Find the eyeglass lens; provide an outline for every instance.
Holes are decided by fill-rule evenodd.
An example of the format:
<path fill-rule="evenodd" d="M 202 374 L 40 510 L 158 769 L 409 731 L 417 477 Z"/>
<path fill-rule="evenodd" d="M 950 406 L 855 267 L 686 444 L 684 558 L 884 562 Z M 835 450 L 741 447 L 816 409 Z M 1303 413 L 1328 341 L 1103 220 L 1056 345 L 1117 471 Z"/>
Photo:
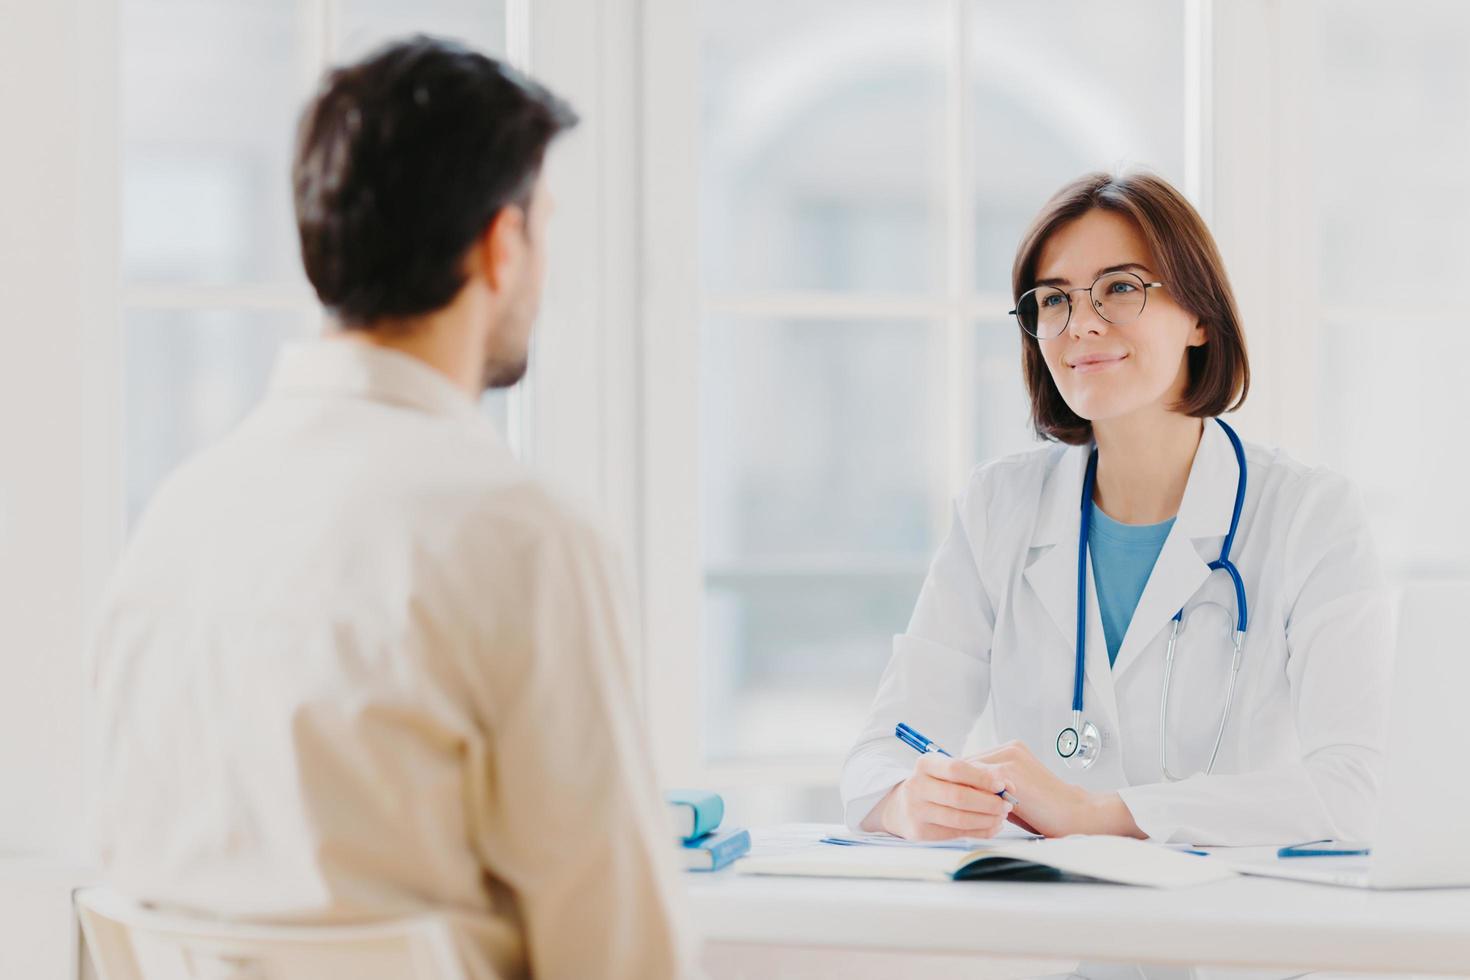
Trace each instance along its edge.
<path fill-rule="evenodd" d="M 1145 284 L 1137 275 L 1126 272 L 1113 272 L 1098 278 L 1090 287 L 1089 296 L 1094 308 L 1103 319 L 1114 325 L 1126 324 L 1137 318 L 1143 310 L 1146 298 Z M 1045 339 L 1060 335 L 1066 328 L 1071 316 L 1072 308 L 1068 293 L 1058 287 L 1044 286 L 1028 291 L 1017 304 L 1017 315 L 1022 327 L 1034 336 Z"/>

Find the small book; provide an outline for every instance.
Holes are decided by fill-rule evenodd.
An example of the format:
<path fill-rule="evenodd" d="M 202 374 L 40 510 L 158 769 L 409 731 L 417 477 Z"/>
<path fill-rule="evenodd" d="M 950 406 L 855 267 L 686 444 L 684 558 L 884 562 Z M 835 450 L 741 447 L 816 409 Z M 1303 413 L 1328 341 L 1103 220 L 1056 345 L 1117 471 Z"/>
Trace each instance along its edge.
<path fill-rule="evenodd" d="M 721 869 L 748 852 L 751 845 L 750 833 L 744 829 L 730 829 L 725 831 L 711 833 L 684 843 L 680 849 L 684 867 L 689 870 L 700 871 L 712 871 Z"/>
<path fill-rule="evenodd" d="M 681 841 L 689 841 L 706 835 L 718 828 L 724 816 L 724 802 L 718 794 L 694 790 L 676 789 L 664 793 L 674 836 Z"/>
<path fill-rule="evenodd" d="M 741 862 L 737 869 L 741 873 L 803 876 L 885 878 L 921 880 L 1087 880 L 1166 888 L 1203 884 L 1233 877 L 1235 872 L 1215 858 L 1184 853 L 1162 845 L 1129 838 L 1102 836 L 1075 836 L 1060 839 L 999 841 L 967 852 L 937 848 L 819 844 L 782 855 L 756 856 Z"/>

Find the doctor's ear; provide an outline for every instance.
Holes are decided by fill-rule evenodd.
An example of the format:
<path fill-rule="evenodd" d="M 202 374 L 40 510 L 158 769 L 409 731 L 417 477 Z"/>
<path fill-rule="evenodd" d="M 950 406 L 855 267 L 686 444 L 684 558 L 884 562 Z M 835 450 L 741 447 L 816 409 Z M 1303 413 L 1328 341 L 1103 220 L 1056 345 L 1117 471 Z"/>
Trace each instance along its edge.
<path fill-rule="evenodd" d="M 511 204 L 502 208 L 486 227 L 475 247 L 472 261 L 478 265 L 478 271 L 494 291 L 501 292 L 518 273 L 528 246 L 525 210 L 518 205 Z"/>
<path fill-rule="evenodd" d="M 1190 333 L 1190 337 L 1187 343 L 1187 347 L 1204 347 L 1208 342 L 1208 332 L 1205 324 L 1201 321 L 1196 323 Z"/>

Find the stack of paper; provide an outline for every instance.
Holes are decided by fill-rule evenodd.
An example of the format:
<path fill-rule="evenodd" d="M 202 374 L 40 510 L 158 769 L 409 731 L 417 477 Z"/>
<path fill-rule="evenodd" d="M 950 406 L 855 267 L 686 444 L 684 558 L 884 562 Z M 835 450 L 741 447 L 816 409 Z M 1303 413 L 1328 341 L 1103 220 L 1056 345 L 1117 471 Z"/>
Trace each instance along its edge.
<path fill-rule="evenodd" d="M 964 851 L 947 846 L 924 846 L 892 841 L 845 844 L 825 843 L 780 854 L 756 854 L 736 866 L 741 873 L 754 874 L 942 880 L 1004 879 L 1015 880 L 1082 879 L 1164 888 L 1203 884 L 1233 877 L 1236 873 L 1220 861 L 1129 838 L 1100 836 L 1076 836 L 1051 840 L 1002 838 L 979 842 L 979 846 Z"/>

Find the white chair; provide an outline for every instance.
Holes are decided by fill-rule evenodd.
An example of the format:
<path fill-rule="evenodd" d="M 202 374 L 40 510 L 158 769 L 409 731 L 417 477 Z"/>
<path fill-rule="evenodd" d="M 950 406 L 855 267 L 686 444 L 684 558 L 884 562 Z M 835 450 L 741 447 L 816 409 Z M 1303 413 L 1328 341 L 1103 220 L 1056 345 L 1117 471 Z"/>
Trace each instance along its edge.
<path fill-rule="evenodd" d="M 428 916 L 381 923 L 346 926 L 266 926 L 190 918 L 156 912 L 103 887 L 78 891 L 75 903 L 98 980 L 468 980 L 448 919 Z"/>

